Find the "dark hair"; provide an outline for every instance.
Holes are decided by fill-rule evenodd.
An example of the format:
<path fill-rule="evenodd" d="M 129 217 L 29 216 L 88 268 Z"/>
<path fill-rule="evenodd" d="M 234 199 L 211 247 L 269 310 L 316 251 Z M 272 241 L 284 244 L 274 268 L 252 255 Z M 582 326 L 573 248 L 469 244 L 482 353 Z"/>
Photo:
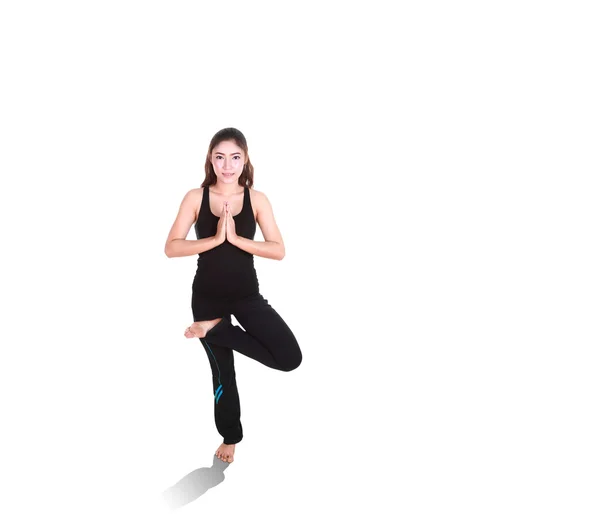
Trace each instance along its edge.
<path fill-rule="evenodd" d="M 218 181 L 211 161 L 212 152 L 217 145 L 224 141 L 231 141 L 241 148 L 245 154 L 246 160 L 241 174 L 238 181 L 239 185 L 250 188 L 253 188 L 253 174 L 254 170 L 248 155 L 248 148 L 245 136 L 237 128 L 230 127 L 219 130 L 210 141 L 205 163 L 205 178 L 201 186 L 202 187 L 213 185 Z"/>

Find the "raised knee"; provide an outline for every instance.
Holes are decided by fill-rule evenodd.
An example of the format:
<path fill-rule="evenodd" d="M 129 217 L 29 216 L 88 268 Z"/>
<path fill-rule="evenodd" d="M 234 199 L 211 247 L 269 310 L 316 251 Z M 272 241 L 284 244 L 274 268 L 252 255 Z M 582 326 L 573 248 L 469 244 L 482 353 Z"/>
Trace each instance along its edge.
<path fill-rule="evenodd" d="M 302 353 L 301 355 L 300 351 L 295 359 L 288 362 L 287 366 L 286 366 L 280 369 L 283 371 L 289 372 L 299 367 L 302 361 Z"/>

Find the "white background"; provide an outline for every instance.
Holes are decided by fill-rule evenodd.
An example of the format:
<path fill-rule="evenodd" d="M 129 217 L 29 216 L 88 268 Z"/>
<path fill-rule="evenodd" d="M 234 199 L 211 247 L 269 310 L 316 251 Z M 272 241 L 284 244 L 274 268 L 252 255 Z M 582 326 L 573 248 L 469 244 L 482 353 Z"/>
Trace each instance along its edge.
<path fill-rule="evenodd" d="M 185 192 L 202 184 L 208 142 L 216 131 L 233 125 L 246 135 L 257 188 L 270 198 L 288 253 L 283 261 L 255 258 L 263 295 L 288 323 L 299 340 L 305 360 L 291 373 L 278 372 L 236 353 L 244 435 L 222 483 L 182 509 L 188 512 L 311 512 L 468 513 L 599 512 L 599 394 L 598 149 L 599 134 L 598 19 L 589 2 L 239 2 L 120 2 L 3 2 L 0 12 L 1 93 L 2 351 L 2 500 L 5 512 L 160 512 L 162 492 L 195 469 L 209 466 L 221 439 L 215 428 L 209 362 L 199 341 L 182 335 L 193 320 L 189 301 L 197 257 L 167 259 L 163 246 Z"/>

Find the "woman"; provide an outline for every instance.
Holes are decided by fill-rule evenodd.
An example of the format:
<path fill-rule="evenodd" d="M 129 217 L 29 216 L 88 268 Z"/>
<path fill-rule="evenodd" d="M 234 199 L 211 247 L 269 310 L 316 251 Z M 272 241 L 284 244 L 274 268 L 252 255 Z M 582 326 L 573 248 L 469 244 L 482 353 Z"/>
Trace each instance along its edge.
<path fill-rule="evenodd" d="M 205 164 L 206 177 L 200 188 L 190 190 L 183 199 L 178 214 L 167 238 L 165 252 L 168 257 L 198 256 L 196 272 L 192 287 L 192 308 L 194 323 L 186 329 L 184 335 L 189 338 L 198 337 L 203 344 L 211 366 L 214 397 L 214 415 L 217 429 L 224 439 L 215 454 L 225 462 L 233 462 L 235 446 L 243 437 L 240 415 L 240 405 L 235 376 L 233 349 L 274 369 L 289 371 L 298 367 L 303 358 L 295 336 L 285 322 L 260 293 L 253 255 L 280 260 L 285 256 L 285 248 L 268 199 L 265 194 L 253 189 L 253 167 L 249 159 L 246 138 L 235 128 L 226 128 L 216 133 L 210 143 Z M 257 222 L 266 241 L 253 241 Z M 185 240 L 193 223 L 198 240 Z M 244 329 L 230 324 L 232 314 Z"/>

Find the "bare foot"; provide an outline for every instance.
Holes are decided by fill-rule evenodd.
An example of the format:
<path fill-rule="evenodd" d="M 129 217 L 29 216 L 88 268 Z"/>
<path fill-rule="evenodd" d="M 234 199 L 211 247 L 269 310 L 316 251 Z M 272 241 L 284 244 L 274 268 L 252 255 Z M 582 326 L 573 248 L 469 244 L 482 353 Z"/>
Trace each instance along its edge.
<path fill-rule="evenodd" d="M 222 443 L 216 451 L 215 454 L 218 458 L 225 462 L 229 463 L 233 462 L 233 457 L 235 449 L 235 444 L 228 444 Z"/>
<path fill-rule="evenodd" d="M 195 338 L 193 337 L 201 338 L 206 336 L 207 332 L 215 326 L 222 318 L 218 318 L 214 320 L 201 321 L 192 323 L 192 325 L 185 330 L 184 334 L 186 338 Z"/>

